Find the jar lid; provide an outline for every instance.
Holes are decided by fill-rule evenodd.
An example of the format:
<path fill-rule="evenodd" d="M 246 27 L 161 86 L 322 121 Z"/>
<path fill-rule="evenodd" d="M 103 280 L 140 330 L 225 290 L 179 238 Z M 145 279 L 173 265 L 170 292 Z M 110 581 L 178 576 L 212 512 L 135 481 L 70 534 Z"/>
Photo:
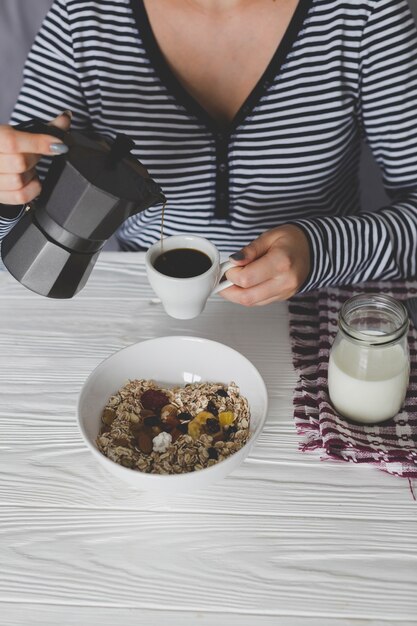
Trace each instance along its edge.
<path fill-rule="evenodd" d="M 409 320 L 406 307 L 401 302 L 390 296 L 378 293 L 364 293 L 352 297 L 343 304 L 339 316 L 339 327 L 351 339 L 359 343 L 371 346 L 386 345 L 396 341 L 408 332 Z"/>

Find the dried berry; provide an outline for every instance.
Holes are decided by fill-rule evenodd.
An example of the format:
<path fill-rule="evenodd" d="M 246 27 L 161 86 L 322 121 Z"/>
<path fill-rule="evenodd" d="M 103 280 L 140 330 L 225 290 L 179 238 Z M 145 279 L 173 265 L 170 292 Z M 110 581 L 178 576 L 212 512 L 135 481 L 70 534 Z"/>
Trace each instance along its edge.
<path fill-rule="evenodd" d="M 213 443 L 215 443 L 221 441 L 225 441 L 225 433 L 221 429 L 217 434 L 213 435 Z"/>
<path fill-rule="evenodd" d="M 207 411 L 211 413 L 215 416 L 219 415 L 218 414 L 218 409 L 212 400 L 210 400 L 207 405 L 206 411 Z"/>
<path fill-rule="evenodd" d="M 160 411 L 163 407 L 169 403 L 169 399 L 166 394 L 159 390 L 149 389 L 142 394 L 141 399 L 142 406 L 146 409 Z"/>
<path fill-rule="evenodd" d="M 209 459 L 213 459 L 217 460 L 218 458 L 218 451 L 216 448 L 212 447 L 211 447 L 207 449 L 207 450 L 209 457 Z"/>
<path fill-rule="evenodd" d="M 103 410 L 102 417 L 102 421 L 105 425 L 110 426 L 113 422 L 116 417 L 116 411 L 112 408 L 108 408 L 108 407 Z"/>
<path fill-rule="evenodd" d="M 194 418 L 192 416 L 189 412 L 180 412 L 177 416 L 178 419 L 182 421 L 190 421 Z"/>
<path fill-rule="evenodd" d="M 130 440 L 128 436 L 122 434 L 113 441 L 113 442 L 116 446 L 129 447 L 130 445 Z"/>
<path fill-rule="evenodd" d="M 220 389 L 216 391 L 216 395 L 217 395 L 221 397 L 228 397 L 228 394 L 226 390 L 222 388 L 220 388 Z"/>
<path fill-rule="evenodd" d="M 176 428 L 172 430 L 170 434 L 171 434 L 172 438 L 172 443 L 174 443 L 183 433 L 178 429 L 180 428 Z"/>
<path fill-rule="evenodd" d="M 154 415 L 151 415 L 144 418 L 143 422 L 146 427 L 151 427 L 156 426 L 159 424 L 159 420 L 158 416 Z"/>
<path fill-rule="evenodd" d="M 231 426 L 227 426 L 224 428 L 224 432 L 226 436 L 226 438 L 228 438 L 232 435 L 238 431 L 237 427 L 233 425 L 229 425 Z"/>
<path fill-rule="evenodd" d="M 178 430 L 183 434 L 189 433 L 188 432 L 188 423 L 183 422 L 185 423 L 180 423 L 177 427 Z"/>
<path fill-rule="evenodd" d="M 168 416 L 161 424 L 162 429 L 169 432 L 174 429 L 178 427 L 180 423 L 176 416 Z"/>
<path fill-rule="evenodd" d="M 151 436 L 144 431 L 142 430 L 138 435 L 136 440 L 138 448 L 145 454 L 149 454 L 152 452 L 153 448 L 153 444 Z"/>
<path fill-rule="evenodd" d="M 214 434 L 218 432 L 220 429 L 220 425 L 218 419 L 214 418 L 208 418 L 205 425 L 206 427 L 206 432 L 210 434 Z"/>

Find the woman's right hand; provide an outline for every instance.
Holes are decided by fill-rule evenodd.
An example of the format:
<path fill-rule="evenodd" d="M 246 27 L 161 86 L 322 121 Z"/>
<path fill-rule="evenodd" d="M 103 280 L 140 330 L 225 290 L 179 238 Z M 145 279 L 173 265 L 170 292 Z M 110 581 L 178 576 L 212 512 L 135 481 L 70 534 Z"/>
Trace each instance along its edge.
<path fill-rule="evenodd" d="M 36 165 L 42 156 L 56 156 L 69 151 L 66 145 L 57 138 L 43 134 L 34 134 L 16 130 L 12 126 L 0 125 L 0 204 L 15 205 L 27 204 L 37 197 L 41 190 L 41 185 L 36 172 Z M 52 121 L 50 125 L 65 130 L 69 130 L 71 123 L 71 112 L 65 112 Z"/>

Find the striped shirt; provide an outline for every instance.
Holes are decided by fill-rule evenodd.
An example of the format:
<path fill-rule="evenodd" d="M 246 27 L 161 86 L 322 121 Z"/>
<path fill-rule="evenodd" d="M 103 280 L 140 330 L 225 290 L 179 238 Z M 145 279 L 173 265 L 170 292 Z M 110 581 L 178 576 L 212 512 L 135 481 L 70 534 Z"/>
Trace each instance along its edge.
<path fill-rule="evenodd" d="M 417 275 L 417 33 L 407 0 L 301 0 L 285 35 L 260 80 L 227 128 L 221 128 L 176 79 L 157 44 L 142 0 L 55 0 L 29 55 L 24 74 L 24 84 L 13 115 L 12 124 L 36 117 L 47 121 L 67 108 L 74 112 L 73 129 L 91 128 L 109 137 L 125 132 L 136 142 L 135 154 L 162 188 L 168 200 L 164 234 L 193 233 L 205 236 L 222 250 L 235 251 L 266 230 L 287 222 L 298 224 L 308 236 L 313 266 L 303 290 L 329 285 L 412 277 Z M 384 184 L 393 204 L 371 213 L 360 210 L 358 173 L 361 142 L 367 140 L 383 172 Z M 160 237 L 161 205 L 128 219 L 116 234 L 124 250 L 146 249 Z M 3 220 L 4 229 L 11 227 Z"/>

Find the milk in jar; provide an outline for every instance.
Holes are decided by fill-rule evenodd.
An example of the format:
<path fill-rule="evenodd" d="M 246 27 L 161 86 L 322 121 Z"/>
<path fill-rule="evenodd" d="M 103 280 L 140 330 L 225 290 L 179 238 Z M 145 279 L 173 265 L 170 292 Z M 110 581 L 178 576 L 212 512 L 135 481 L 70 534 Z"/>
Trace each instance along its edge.
<path fill-rule="evenodd" d="M 404 402 L 409 380 L 409 357 L 407 340 L 408 318 L 405 306 L 384 294 L 362 294 L 347 301 L 342 307 L 339 318 L 339 330 L 330 353 L 328 376 L 329 395 L 334 408 L 342 415 L 353 420 L 368 424 L 375 423 L 391 418 L 399 412 Z"/>

